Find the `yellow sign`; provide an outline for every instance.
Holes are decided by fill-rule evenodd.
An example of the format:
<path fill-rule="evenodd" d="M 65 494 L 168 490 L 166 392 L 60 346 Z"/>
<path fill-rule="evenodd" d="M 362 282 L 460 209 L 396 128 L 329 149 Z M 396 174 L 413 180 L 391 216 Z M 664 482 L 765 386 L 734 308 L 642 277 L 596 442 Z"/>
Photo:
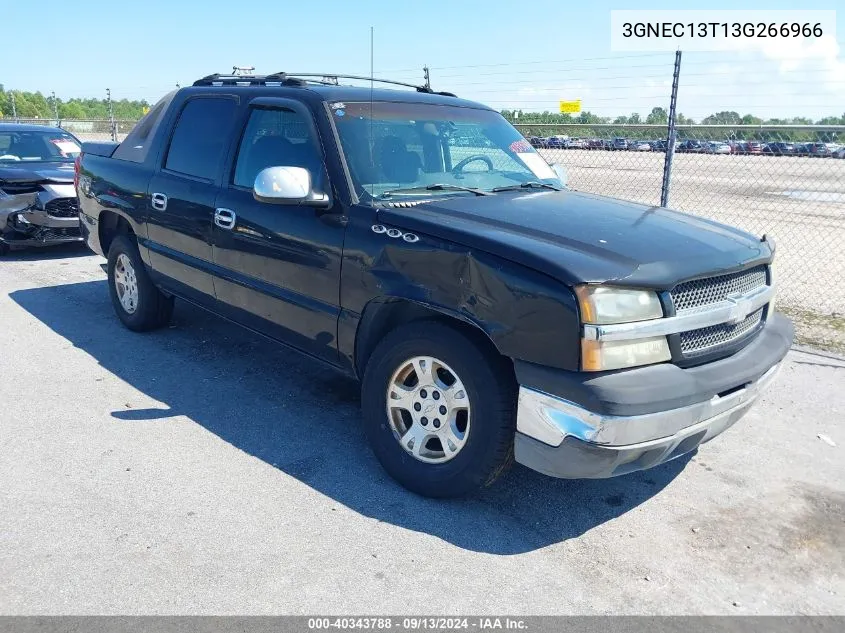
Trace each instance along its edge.
<path fill-rule="evenodd" d="M 581 110 L 581 100 L 567 101 L 560 101 L 560 113 L 579 113 Z"/>
<path fill-rule="evenodd" d="M 145 107 L 147 106 L 143 107 L 142 112 L 145 116 L 149 111 L 149 107 Z"/>

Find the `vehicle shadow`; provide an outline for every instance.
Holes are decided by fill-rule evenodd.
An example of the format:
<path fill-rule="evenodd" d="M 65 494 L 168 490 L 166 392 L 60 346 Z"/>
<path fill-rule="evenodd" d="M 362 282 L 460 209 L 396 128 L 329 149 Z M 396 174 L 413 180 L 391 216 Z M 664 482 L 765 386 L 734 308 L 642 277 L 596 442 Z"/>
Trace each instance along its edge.
<path fill-rule="evenodd" d="M 11 299 L 61 336 L 96 359 L 102 367 L 167 408 L 140 409 L 115 401 L 114 422 L 140 424 L 183 414 L 227 442 L 367 517 L 438 537 L 464 549 L 501 555 L 524 553 L 573 538 L 636 507 L 658 493 L 684 469 L 689 456 L 648 471 L 608 480 L 565 481 L 549 478 L 517 465 L 493 486 L 469 498 L 445 501 L 424 499 L 402 489 L 384 473 L 368 447 L 360 427 L 358 383 L 334 373 L 313 361 L 179 301 L 171 327 L 141 336 L 124 329 L 111 310 L 105 280 L 15 291 Z M 92 375 L 89 385 L 77 377 L 81 389 L 97 389 L 99 384 Z"/>
<path fill-rule="evenodd" d="M 76 243 L 70 243 L 58 244 L 51 246 L 14 248 L 4 255 L 0 257 L 0 261 L 42 261 L 92 255 L 92 252 L 83 241 Z"/>

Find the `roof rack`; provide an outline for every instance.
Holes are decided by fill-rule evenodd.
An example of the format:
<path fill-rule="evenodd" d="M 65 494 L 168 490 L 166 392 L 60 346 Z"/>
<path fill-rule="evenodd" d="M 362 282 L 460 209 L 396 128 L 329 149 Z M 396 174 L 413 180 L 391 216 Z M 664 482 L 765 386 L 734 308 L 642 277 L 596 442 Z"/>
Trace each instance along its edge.
<path fill-rule="evenodd" d="M 279 86 L 304 86 L 308 84 L 325 85 L 340 85 L 339 79 L 348 79 L 373 82 L 412 88 L 418 92 L 446 96 L 457 97 L 451 92 L 436 92 L 426 85 L 418 85 L 392 80 L 363 76 L 328 73 L 296 73 L 278 72 L 268 75 L 247 75 L 227 73 L 217 73 L 206 76 L 194 82 L 193 86 L 206 86 L 213 85 L 217 86 L 230 85 L 247 86 L 256 85 Z"/>

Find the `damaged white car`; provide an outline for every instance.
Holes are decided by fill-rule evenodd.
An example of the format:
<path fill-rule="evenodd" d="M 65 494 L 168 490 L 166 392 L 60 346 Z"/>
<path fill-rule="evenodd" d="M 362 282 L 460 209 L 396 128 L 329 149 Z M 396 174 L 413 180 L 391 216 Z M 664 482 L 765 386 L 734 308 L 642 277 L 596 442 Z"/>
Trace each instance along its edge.
<path fill-rule="evenodd" d="M 36 125 L 0 124 L 0 256 L 12 248 L 49 245 L 81 241 L 78 200 L 74 188 L 74 161 L 80 151 L 81 142 L 63 129 Z"/>

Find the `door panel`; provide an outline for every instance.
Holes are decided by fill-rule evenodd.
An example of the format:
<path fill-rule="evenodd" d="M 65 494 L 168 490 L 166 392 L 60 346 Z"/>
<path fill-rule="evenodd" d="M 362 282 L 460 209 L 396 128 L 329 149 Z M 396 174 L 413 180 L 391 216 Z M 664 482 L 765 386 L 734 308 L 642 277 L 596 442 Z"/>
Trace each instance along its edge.
<path fill-rule="evenodd" d="M 225 151 L 233 129 L 239 101 L 233 96 L 215 95 L 191 97 L 182 106 L 167 149 L 161 160 L 161 167 L 152 178 L 147 194 L 148 212 L 146 245 L 149 250 L 150 264 L 157 283 L 204 305 L 212 306 L 216 303 L 212 273 L 211 229 Z"/>
<path fill-rule="evenodd" d="M 149 184 L 149 193 L 164 193 L 167 197 L 166 210 L 159 210 L 150 206 L 148 214 L 148 238 L 146 244 L 149 250 L 151 267 L 158 282 L 192 299 L 206 303 L 214 303 L 214 289 L 212 277 L 209 269 L 212 264 L 211 242 L 212 234 L 212 220 L 218 188 L 214 185 L 189 179 L 166 172 L 158 172 Z"/>
<path fill-rule="evenodd" d="M 341 256 L 345 229 L 343 210 L 336 199 L 332 208 L 322 209 L 301 205 L 258 202 L 253 196 L 251 187 L 259 170 L 271 166 L 298 166 L 308 168 L 316 190 L 327 192 L 329 188 L 319 144 L 311 116 L 301 104 L 291 103 L 290 108 L 256 107 L 251 109 L 230 170 L 231 175 L 216 201 L 216 207 L 234 213 L 235 221 L 231 228 L 213 225 L 212 252 L 215 268 L 215 289 L 220 311 L 232 318 L 315 356 L 337 363 L 337 329 Z"/>
<path fill-rule="evenodd" d="M 338 313 L 340 265 L 344 230 L 331 216 L 321 217 L 325 212 L 302 206 L 280 205 L 257 202 L 248 191 L 231 189 L 218 196 L 217 206 L 232 210 L 237 216 L 232 230 L 213 226 L 213 255 L 216 277 L 214 283 L 220 310 L 233 319 L 246 322 L 251 327 L 327 360 L 337 362 L 336 332 Z"/>

